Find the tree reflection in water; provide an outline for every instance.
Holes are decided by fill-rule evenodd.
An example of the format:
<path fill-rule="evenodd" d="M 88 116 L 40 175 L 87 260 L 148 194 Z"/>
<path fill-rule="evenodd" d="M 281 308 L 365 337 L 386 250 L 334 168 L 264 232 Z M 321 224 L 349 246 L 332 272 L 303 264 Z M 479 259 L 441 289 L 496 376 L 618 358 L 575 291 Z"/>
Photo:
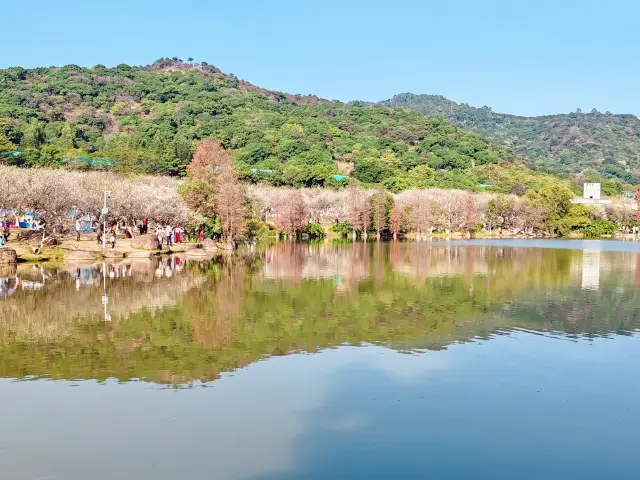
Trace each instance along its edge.
<path fill-rule="evenodd" d="M 564 332 L 574 335 L 603 335 L 637 329 L 640 298 L 633 285 L 638 263 L 635 253 L 598 252 L 596 263 L 592 252 L 587 259 L 583 251 L 450 245 L 444 246 L 392 243 L 324 244 L 280 243 L 244 257 L 219 258 L 205 261 L 189 261 L 184 257 L 125 261 L 115 264 L 75 265 L 52 269 L 29 265 L 0 270 L 3 296 L 0 302 L 0 375 L 7 377 L 50 376 L 57 378 L 141 379 L 172 384 L 214 380 L 219 375 L 271 355 L 282 355 L 297 351 L 312 351 L 344 344 L 379 343 L 396 349 L 435 349 L 516 328 Z M 623 321 L 611 311 L 628 312 Z"/>

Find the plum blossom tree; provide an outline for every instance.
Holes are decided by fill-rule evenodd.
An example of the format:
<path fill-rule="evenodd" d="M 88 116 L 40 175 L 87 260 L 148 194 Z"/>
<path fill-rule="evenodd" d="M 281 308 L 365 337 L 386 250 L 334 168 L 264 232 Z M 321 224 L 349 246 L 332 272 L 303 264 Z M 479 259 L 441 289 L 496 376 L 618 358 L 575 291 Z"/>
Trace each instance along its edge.
<path fill-rule="evenodd" d="M 103 192 L 107 190 L 111 191 L 109 219 L 131 221 L 142 218 L 147 218 L 152 221 L 181 223 L 187 220 L 188 211 L 177 191 L 177 181 L 164 177 L 136 177 L 131 179 L 104 172 L 82 172 L 53 169 L 24 169 L 0 166 L 0 187 L 2 191 L 0 198 L 0 207 L 7 210 L 32 211 L 40 215 L 45 239 L 53 231 L 55 226 L 72 221 L 66 214 L 74 210 L 99 216 L 103 202 Z"/>

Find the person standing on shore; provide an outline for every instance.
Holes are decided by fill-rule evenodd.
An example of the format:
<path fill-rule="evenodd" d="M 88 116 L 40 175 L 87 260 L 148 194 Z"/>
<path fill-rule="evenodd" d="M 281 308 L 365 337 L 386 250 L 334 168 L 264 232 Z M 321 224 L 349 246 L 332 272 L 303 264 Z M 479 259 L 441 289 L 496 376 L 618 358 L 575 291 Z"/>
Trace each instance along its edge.
<path fill-rule="evenodd" d="M 115 248 L 116 237 L 114 232 L 112 232 L 110 237 L 109 240 L 109 241 L 111 245 L 111 249 L 114 250 Z"/>
<path fill-rule="evenodd" d="M 3 240 L 3 243 L 6 244 L 8 240 L 9 234 L 9 225 L 7 221 L 6 220 L 1 223 L 0 234 Z"/>
<path fill-rule="evenodd" d="M 204 230 L 201 229 L 199 233 L 198 240 L 201 244 L 205 239 L 205 237 Z"/>
<path fill-rule="evenodd" d="M 161 249 L 162 249 L 164 233 L 164 231 L 163 229 L 159 224 L 156 229 L 156 236 L 158 240 L 160 248 Z"/>
<path fill-rule="evenodd" d="M 79 242 L 80 240 L 81 226 L 80 218 L 78 218 L 75 223 L 76 238 L 76 242 Z"/>
<path fill-rule="evenodd" d="M 166 239 L 167 248 L 170 248 L 172 244 L 172 242 L 173 228 L 169 225 L 167 225 L 165 229 L 165 233 Z"/>

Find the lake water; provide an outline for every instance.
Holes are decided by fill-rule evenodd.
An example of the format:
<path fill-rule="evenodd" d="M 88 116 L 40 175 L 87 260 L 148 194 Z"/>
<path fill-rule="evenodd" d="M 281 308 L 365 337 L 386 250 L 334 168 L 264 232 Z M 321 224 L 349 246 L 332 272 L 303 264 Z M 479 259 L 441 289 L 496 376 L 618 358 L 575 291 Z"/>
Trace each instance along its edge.
<path fill-rule="evenodd" d="M 442 478 L 567 479 L 640 477 L 640 335 L 640 244 L 619 242 L 529 241 L 493 241 L 414 244 L 280 244 L 234 260 L 189 261 L 185 257 L 49 269 L 26 264 L 0 270 L 0 478 L 10 480 L 313 479 Z"/>

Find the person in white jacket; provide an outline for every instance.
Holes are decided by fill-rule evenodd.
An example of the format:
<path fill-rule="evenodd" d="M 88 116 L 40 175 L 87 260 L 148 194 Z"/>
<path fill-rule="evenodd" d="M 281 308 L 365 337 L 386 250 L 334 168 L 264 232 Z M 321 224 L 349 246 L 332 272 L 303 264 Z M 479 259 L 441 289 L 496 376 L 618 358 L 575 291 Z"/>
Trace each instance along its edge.
<path fill-rule="evenodd" d="M 166 239 L 167 248 L 170 248 L 172 244 L 173 228 L 169 225 L 167 225 L 165 229 L 165 233 Z"/>

